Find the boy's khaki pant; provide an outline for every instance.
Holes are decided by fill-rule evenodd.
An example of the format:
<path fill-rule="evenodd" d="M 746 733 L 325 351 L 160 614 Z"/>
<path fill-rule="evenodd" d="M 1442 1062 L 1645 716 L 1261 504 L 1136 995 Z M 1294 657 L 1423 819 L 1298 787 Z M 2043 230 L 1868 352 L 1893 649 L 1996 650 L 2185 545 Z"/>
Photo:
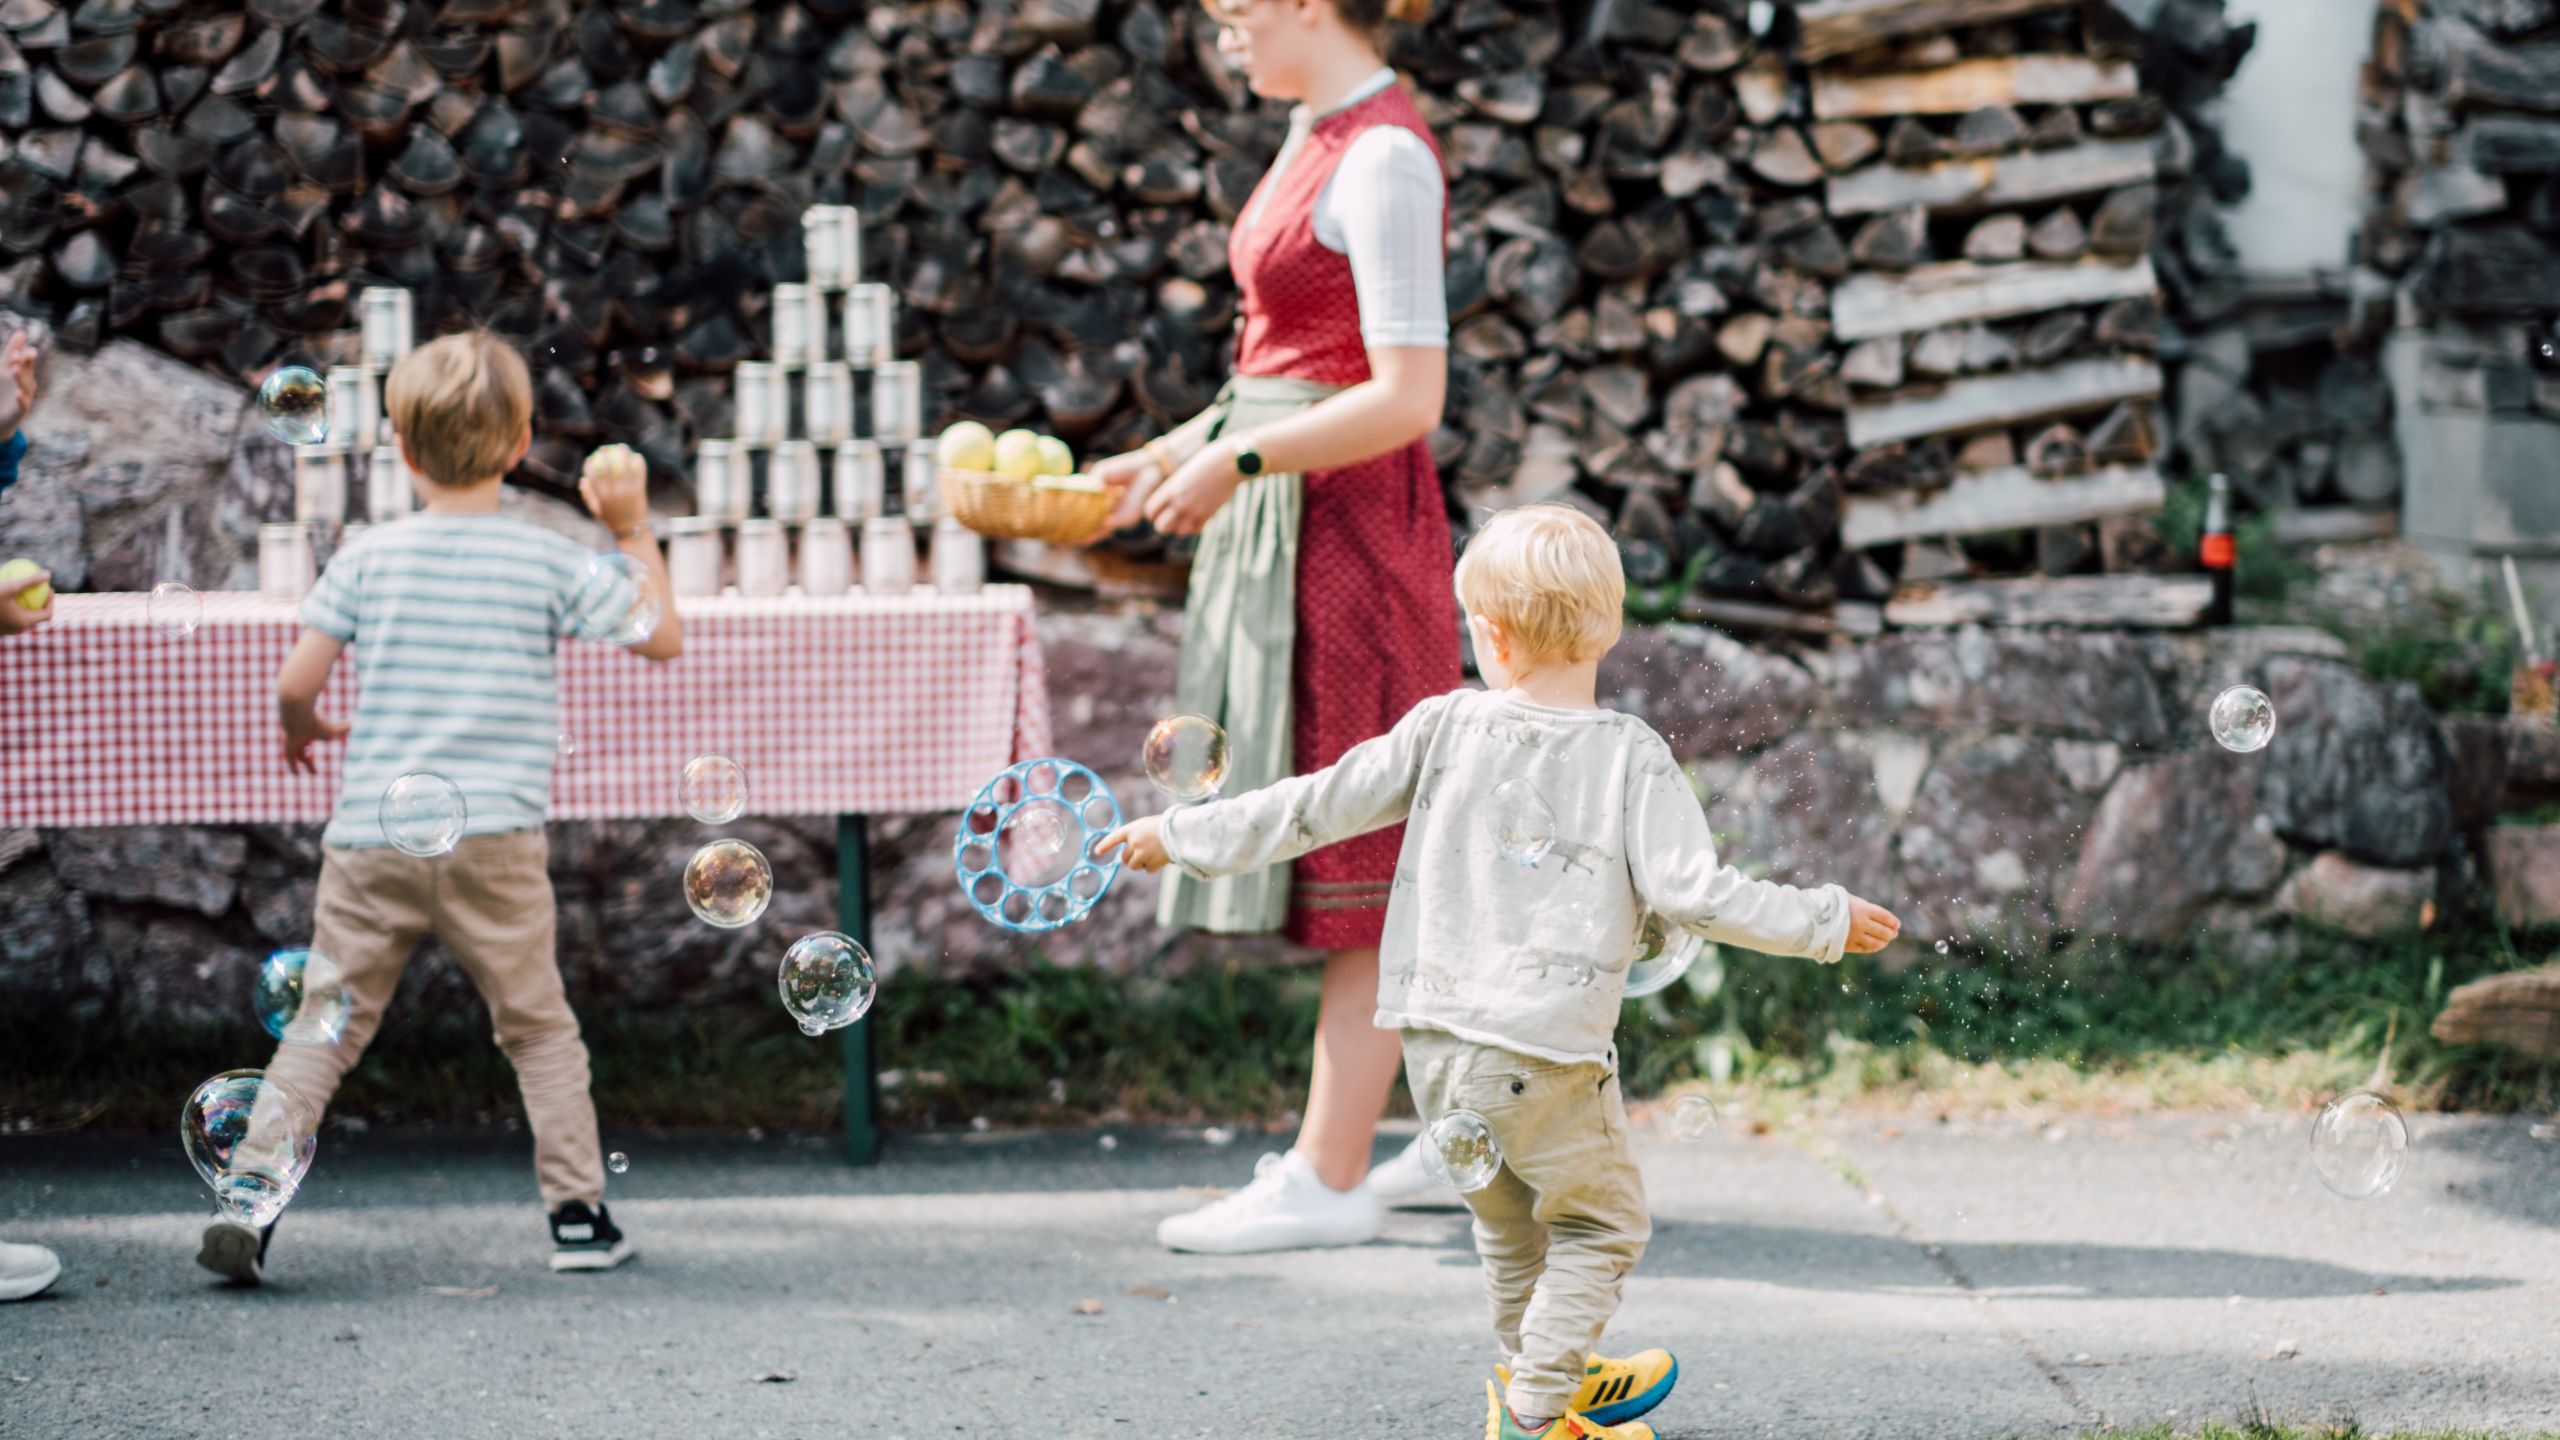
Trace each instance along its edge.
<path fill-rule="evenodd" d="M 411 857 L 395 849 L 326 847 L 316 897 L 312 949 L 339 965 L 352 1008 L 338 1044 L 282 1044 L 267 1070 L 313 1107 L 315 1121 L 378 1029 L 407 962 L 421 938 L 432 933 L 451 950 L 491 1011 L 496 1040 L 515 1068 L 535 1146 L 537 1182 L 547 1209 L 575 1199 L 597 1204 L 605 1190 L 597 1121 L 590 1093 L 589 1059 L 555 959 L 555 903 L 547 872 L 547 837 L 540 828 L 463 838 L 448 856 Z"/>
<path fill-rule="evenodd" d="M 1409 1085 L 1425 1124 L 1454 1109 L 1472 1110 L 1488 1121 L 1501 1148 L 1502 1163 L 1491 1183 L 1466 1196 L 1498 1340 L 1511 1373 L 1506 1402 L 1517 1416 L 1550 1417 L 1562 1414 L 1583 1381 L 1586 1361 L 1617 1307 L 1623 1281 L 1650 1239 L 1649 1213 L 1613 1063 L 1558 1064 L 1467 1041 L 1444 1032 L 1410 1029 L 1401 1032 Z"/>

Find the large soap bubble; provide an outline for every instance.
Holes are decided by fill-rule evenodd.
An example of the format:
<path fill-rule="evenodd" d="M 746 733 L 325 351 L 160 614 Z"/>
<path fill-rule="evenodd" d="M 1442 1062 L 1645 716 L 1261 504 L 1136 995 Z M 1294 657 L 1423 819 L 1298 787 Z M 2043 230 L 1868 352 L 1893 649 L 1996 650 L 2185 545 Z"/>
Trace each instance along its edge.
<path fill-rule="evenodd" d="M 772 896 L 773 878 L 769 863 L 758 848 L 742 840 L 724 837 L 700 847 L 689 862 L 684 873 L 685 897 L 694 914 L 706 922 L 722 928 L 739 928 L 752 923 L 764 913 Z"/>
<path fill-rule="evenodd" d="M 260 965 L 254 1001 L 262 1025 L 272 1037 L 294 1044 L 337 1044 L 352 1013 L 352 998 L 340 968 L 327 956 L 308 949 L 295 948 L 276 951 Z"/>
<path fill-rule="evenodd" d="M 876 995 L 876 976 L 870 955 L 860 944 L 842 933 L 824 930 L 804 937 L 790 946 L 780 965 L 778 981 L 782 1002 L 806 1034 L 813 1035 L 855 1023 L 867 1013 Z"/>
<path fill-rule="evenodd" d="M 1531 782 L 1516 776 L 1497 785 L 1492 796 L 1492 815 L 1500 858 L 1533 869 L 1552 851 L 1556 840 L 1556 816 Z"/>
<path fill-rule="evenodd" d="M 2384 1193 L 2395 1183 L 2405 1164 L 2409 1136 L 2402 1116 L 2387 1099 L 2367 1091 L 2357 1091 L 2330 1101 L 2314 1120 L 2310 1142 L 2314 1168 L 2325 1187 L 2346 1198 L 2367 1199 Z"/>
<path fill-rule="evenodd" d="M 1444 1113 L 1429 1125 L 1419 1158 L 1427 1174 L 1436 1182 L 1462 1193 L 1472 1193 L 1489 1185 L 1504 1160 L 1490 1123 L 1475 1111 L 1460 1109 Z"/>
<path fill-rule="evenodd" d="M 2277 724 L 2270 697 L 2258 689 L 2243 685 L 2226 689 L 2214 701 L 2209 713 L 2210 728 L 2218 743 L 2233 752 L 2248 753 L 2262 749 L 2270 742 Z"/>
<path fill-rule="evenodd" d="M 1228 769 L 1229 755 L 1226 733 L 1215 723 L 1200 715 L 1182 714 L 1161 719 L 1152 728 L 1143 747 L 1142 760 L 1150 780 L 1171 799 L 1184 802 L 1202 801 L 1219 793 Z"/>
<path fill-rule="evenodd" d="M 181 1138 L 192 1165 L 212 1190 L 223 1214 L 246 1225 L 263 1226 L 272 1222 L 292 1198 L 316 1154 L 317 1114 L 296 1094 L 255 1068 L 221 1072 L 198 1086 L 181 1109 Z"/>
<path fill-rule="evenodd" d="M 702 824 L 725 824 L 738 818 L 744 812 L 749 791 L 742 767 L 726 755 L 706 752 L 688 761 L 680 776 L 680 800 L 687 814 Z"/>
<path fill-rule="evenodd" d="M 304 366 L 283 366 L 271 373 L 261 384 L 256 397 L 266 428 L 278 438 L 295 445 L 315 444 L 326 440 L 329 428 L 327 383 L 316 371 Z"/>
<path fill-rule="evenodd" d="M 617 645 L 629 646 L 644 643 L 653 635 L 661 617 L 660 605 L 633 559 L 619 552 L 600 552 L 588 557 L 570 600 L 571 629 L 580 634 L 605 639 Z"/>
<path fill-rule="evenodd" d="M 422 771 L 400 775 L 386 787 L 379 809 L 380 822 L 388 843 L 406 854 L 430 858 L 450 853 L 461 838 L 467 819 L 467 807 L 459 785 L 443 775 Z"/>

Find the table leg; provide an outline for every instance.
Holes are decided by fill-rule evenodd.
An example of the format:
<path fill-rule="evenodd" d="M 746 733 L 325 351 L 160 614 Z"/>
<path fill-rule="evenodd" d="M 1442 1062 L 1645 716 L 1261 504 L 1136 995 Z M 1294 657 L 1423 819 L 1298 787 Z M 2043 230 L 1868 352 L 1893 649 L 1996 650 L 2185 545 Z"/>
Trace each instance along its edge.
<path fill-rule="evenodd" d="M 872 1042 L 873 1017 L 869 1016 L 842 1030 L 845 1073 L 844 1124 L 850 1160 L 858 1166 L 877 1163 L 880 1145 L 877 1058 Z M 837 825 L 839 900 L 838 928 L 869 951 L 872 945 L 867 869 L 867 817 L 859 814 L 840 814 Z"/>

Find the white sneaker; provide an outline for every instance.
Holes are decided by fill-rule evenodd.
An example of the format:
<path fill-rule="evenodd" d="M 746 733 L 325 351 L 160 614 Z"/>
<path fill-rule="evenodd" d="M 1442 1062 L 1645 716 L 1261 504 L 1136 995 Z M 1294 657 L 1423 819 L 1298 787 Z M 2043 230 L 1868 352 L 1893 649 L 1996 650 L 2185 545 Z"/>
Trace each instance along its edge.
<path fill-rule="evenodd" d="M 51 1286 L 59 1276 L 61 1266 L 57 1256 L 47 1248 L 33 1245 L 0 1243 L 0 1302 L 24 1300 L 40 1294 Z"/>
<path fill-rule="evenodd" d="M 1381 1207 L 1415 1204 L 1433 1205 L 1457 1203 L 1458 1193 L 1433 1179 L 1425 1169 L 1421 1158 L 1425 1137 L 1417 1136 L 1406 1148 L 1387 1161 L 1372 1168 L 1367 1179 L 1368 1188 Z"/>
<path fill-rule="evenodd" d="M 1158 1230 L 1159 1242 L 1171 1250 L 1210 1254 L 1243 1254 L 1303 1248 L 1356 1245 L 1377 1238 L 1381 1225 L 1379 1205 L 1365 1184 L 1340 1192 L 1325 1185 L 1305 1158 L 1293 1150 L 1283 1154 L 1265 1154 L 1257 1163 L 1255 1180 L 1242 1189 L 1197 1210 L 1163 1219 Z"/>

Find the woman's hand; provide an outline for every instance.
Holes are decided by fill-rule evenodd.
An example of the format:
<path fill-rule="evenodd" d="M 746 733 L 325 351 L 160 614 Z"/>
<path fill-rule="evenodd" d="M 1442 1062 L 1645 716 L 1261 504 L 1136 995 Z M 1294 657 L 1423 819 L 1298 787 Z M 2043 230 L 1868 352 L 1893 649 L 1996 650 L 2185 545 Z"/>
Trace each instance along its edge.
<path fill-rule="evenodd" d="M 1090 546 L 1113 533 L 1136 523 L 1142 517 L 1148 496 L 1164 478 L 1161 468 L 1145 450 L 1119 454 L 1088 466 L 1085 473 L 1116 495 L 1111 511 L 1098 529 L 1079 543 Z"/>
<path fill-rule="evenodd" d="M 1246 479 L 1234 464 L 1234 448 L 1228 441 L 1207 444 L 1149 496 L 1144 505 L 1146 516 L 1160 532 L 1171 535 L 1198 534 Z"/>

